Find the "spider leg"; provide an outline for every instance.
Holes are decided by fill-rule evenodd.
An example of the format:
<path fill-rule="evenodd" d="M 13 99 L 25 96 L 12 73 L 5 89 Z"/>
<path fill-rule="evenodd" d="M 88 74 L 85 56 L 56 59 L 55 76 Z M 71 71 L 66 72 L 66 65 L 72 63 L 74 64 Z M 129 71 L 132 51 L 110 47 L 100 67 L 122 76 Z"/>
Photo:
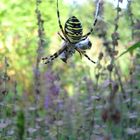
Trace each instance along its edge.
<path fill-rule="evenodd" d="M 97 17 L 96 17 L 96 19 L 94 20 L 93 27 L 90 29 L 90 31 L 84 35 L 82 36 L 82 40 L 86 39 L 93 31 L 94 28 L 93 28 L 96 24 L 97 23 Z M 97 12 L 99 12 L 98 10 Z M 98 16 L 98 15 L 97 16 Z"/>
<path fill-rule="evenodd" d="M 84 55 L 88 60 L 95 64 L 97 62 L 94 61 L 87 55 L 85 50 L 82 50 L 78 48 L 79 49 L 75 49 L 81 54 L 79 55 Z"/>
<path fill-rule="evenodd" d="M 90 61 L 95 64 L 96 62 L 91 59 L 86 53 L 83 53 L 84 56 Z"/>
<path fill-rule="evenodd" d="M 82 53 L 81 49 L 77 48 L 76 47 L 76 51 L 80 54 L 81 59 L 82 57 Z"/>
<path fill-rule="evenodd" d="M 97 21 L 97 17 L 96 17 L 93 24 L 93 27 L 91 27 L 90 31 L 84 35 L 83 35 L 81 40 L 85 40 L 93 31 L 95 24 L 96 26 Z M 97 10 L 97 12 L 98 12 L 98 11 Z M 98 16 L 98 15 L 97 14 L 97 16 Z"/>
<path fill-rule="evenodd" d="M 44 64 L 47 64 L 51 62 L 57 58 L 62 52 L 66 50 L 67 46 L 65 44 L 64 46 L 52 55 L 48 57 L 43 57 L 42 59 L 44 62 Z"/>
<path fill-rule="evenodd" d="M 91 28 L 89 32 L 84 35 L 83 35 L 81 40 L 85 40 L 93 31 L 93 28 Z"/>
<path fill-rule="evenodd" d="M 95 15 L 95 19 L 93 25 L 93 27 L 91 27 L 90 31 L 81 37 L 84 38 L 82 40 L 87 38 L 93 31 L 93 29 L 96 24 L 97 23 L 100 10 L 101 4 L 102 3 L 101 0 L 99 0 L 96 7 Z"/>
<path fill-rule="evenodd" d="M 64 40 L 66 43 L 66 39 L 58 32 L 58 34 L 62 40 Z"/>
<path fill-rule="evenodd" d="M 60 15 L 58 3 L 58 0 L 57 1 L 57 11 L 58 23 L 62 33 L 64 36 L 68 41 L 69 43 L 70 41 L 65 34 L 64 30 L 61 23 Z"/>

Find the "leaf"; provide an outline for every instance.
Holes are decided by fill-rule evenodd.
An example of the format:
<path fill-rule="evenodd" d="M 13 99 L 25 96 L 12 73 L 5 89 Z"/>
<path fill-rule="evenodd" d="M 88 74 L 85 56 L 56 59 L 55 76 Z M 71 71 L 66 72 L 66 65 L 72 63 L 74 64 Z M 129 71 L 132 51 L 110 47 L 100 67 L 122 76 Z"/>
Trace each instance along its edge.
<path fill-rule="evenodd" d="M 19 137 L 20 140 L 23 140 L 23 137 L 25 129 L 25 119 L 24 112 L 22 110 L 18 112 L 17 119 L 17 125 L 16 123 L 17 127 L 17 130 Z"/>
<path fill-rule="evenodd" d="M 138 42 L 136 43 L 130 47 L 125 51 L 120 54 L 117 58 L 117 59 L 125 54 L 129 52 L 131 52 L 138 48 L 140 48 L 140 42 Z"/>

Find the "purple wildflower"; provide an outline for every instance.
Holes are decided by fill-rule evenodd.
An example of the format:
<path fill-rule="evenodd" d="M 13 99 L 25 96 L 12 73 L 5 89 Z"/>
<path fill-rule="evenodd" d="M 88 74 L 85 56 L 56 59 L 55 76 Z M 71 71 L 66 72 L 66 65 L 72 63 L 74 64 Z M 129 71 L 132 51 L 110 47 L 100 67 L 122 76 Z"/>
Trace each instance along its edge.
<path fill-rule="evenodd" d="M 47 94 L 45 98 L 45 108 L 48 108 L 46 109 L 54 107 L 56 100 L 58 100 L 58 98 L 60 91 L 60 87 L 58 79 L 58 76 L 57 76 L 50 70 L 46 72 L 45 75 L 45 79 L 46 85 L 47 91 L 46 89 L 47 93 Z"/>

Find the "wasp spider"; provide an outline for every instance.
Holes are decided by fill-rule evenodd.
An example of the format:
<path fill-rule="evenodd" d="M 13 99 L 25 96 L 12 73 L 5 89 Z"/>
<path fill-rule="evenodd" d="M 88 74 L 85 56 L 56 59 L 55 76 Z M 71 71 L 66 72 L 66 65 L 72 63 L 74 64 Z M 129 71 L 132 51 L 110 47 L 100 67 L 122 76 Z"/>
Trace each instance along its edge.
<path fill-rule="evenodd" d="M 62 33 L 62 35 L 59 33 L 58 33 L 61 38 L 64 42 L 61 48 L 57 52 L 52 55 L 48 57 L 43 57 L 42 59 L 44 62 L 46 64 L 51 62 L 59 56 L 65 62 L 67 62 L 67 59 L 72 56 L 75 52 L 76 51 L 78 51 L 82 57 L 83 54 L 88 60 L 89 60 L 93 63 L 95 63 L 94 61 L 90 59 L 88 55 L 87 55 L 85 50 L 91 48 L 91 44 L 92 45 L 88 38 L 88 36 L 92 33 L 93 29 L 92 27 L 89 32 L 87 34 L 83 35 L 83 29 L 80 21 L 74 16 L 70 17 L 66 22 L 64 28 L 63 28 L 61 23 L 59 9 L 58 4 L 58 0 L 57 1 L 57 14 L 59 26 Z M 96 20 L 95 19 L 94 25 L 96 24 Z"/>

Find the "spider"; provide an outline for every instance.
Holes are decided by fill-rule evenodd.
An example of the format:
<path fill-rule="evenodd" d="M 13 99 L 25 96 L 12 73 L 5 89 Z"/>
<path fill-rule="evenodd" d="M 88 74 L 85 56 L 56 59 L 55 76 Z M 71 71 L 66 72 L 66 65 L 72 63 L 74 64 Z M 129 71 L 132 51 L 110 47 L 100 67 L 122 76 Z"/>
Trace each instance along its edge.
<path fill-rule="evenodd" d="M 71 57 L 72 57 L 72 56 L 75 52 L 76 48 L 80 49 L 80 52 L 81 50 L 84 54 L 85 50 L 90 49 L 92 45 L 89 39 L 88 38 L 86 39 L 81 41 L 75 44 L 71 47 L 67 46 L 70 44 L 66 44 L 66 43 L 65 41 L 62 45 L 62 47 L 66 47 L 65 46 L 67 47 L 66 50 L 65 50 L 59 55 L 62 61 L 66 63 L 67 63 L 67 59 Z"/>
<path fill-rule="evenodd" d="M 51 62 L 57 58 L 59 56 L 65 62 L 67 62 L 67 59 L 72 56 L 75 52 L 75 51 L 79 52 L 79 53 L 82 58 L 82 54 L 84 56 L 93 63 L 96 63 L 92 60 L 91 60 L 89 56 L 87 55 L 85 50 L 91 48 L 91 44 L 92 45 L 88 38 L 88 36 L 92 33 L 93 29 L 93 27 L 91 28 L 89 32 L 84 35 L 83 34 L 83 30 L 82 25 L 78 18 L 74 16 L 70 17 L 66 22 L 64 28 L 63 27 L 61 23 L 60 16 L 59 8 L 58 4 L 58 0 L 57 1 L 57 14 L 58 22 L 60 29 L 62 33 L 62 36 L 58 31 L 58 34 L 60 37 L 64 42 L 61 48 L 62 49 L 60 49 L 52 55 L 48 57 L 43 57 L 42 59 L 44 62 L 44 64 L 50 63 Z M 96 18 L 93 25 L 95 26 L 97 20 Z"/>

